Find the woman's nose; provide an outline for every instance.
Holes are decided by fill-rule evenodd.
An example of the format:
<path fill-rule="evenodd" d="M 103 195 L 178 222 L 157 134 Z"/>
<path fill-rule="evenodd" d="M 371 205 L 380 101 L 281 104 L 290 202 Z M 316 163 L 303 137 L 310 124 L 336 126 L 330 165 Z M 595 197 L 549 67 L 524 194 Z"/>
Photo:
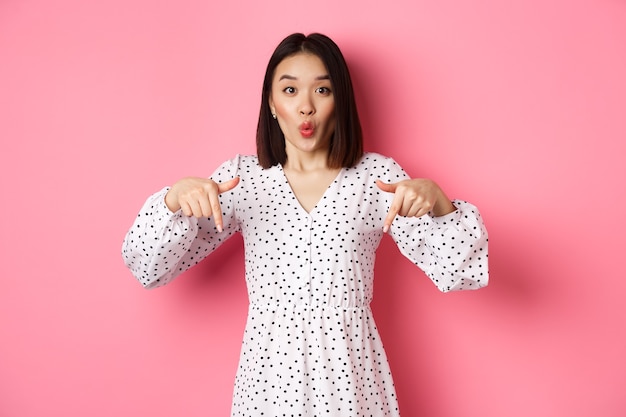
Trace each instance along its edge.
<path fill-rule="evenodd" d="M 315 111 L 314 105 L 313 104 L 309 97 L 304 97 L 300 105 L 300 114 L 305 116 L 309 116 L 313 114 Z"/>

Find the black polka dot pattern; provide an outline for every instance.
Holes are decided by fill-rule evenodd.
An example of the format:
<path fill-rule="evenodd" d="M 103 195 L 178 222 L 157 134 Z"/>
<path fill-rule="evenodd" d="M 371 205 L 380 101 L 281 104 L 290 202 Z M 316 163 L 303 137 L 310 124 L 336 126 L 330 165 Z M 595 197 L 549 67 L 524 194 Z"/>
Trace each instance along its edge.
<path fill-rule="evenodd" d="M 392 376 L 370 308 L 372 298 L 375 252 L 383 236 L 383 223 L 393 196 L 378 189 L 375 179 L 393 182 L 409 177 L 392 159 L 369 152 L 356 167 L 343 169 L 312 211 L 308 214 L 298 203 L 280 166 L 262 170 L 254 156 L 238 156 L 222 165 L 211 177 L 220 183 L 238 175 L 242 179 L 236 188 L 220 196 L 225 231 L 218 233 L 211 219 L 198 219 L 169 211 L 164 203 L 165 188 L 147 201 L 126 237 L 122 251 L 125 262 L 144 287 L 153 288 L 163 285 L 204 258 L 235 232 L 243 233 L 245 249 L 245 272 L 250 304 L 233 397 L 232 416 L 399 416 L 399 411 Z M 488 284 L 487 234 L 478 210 L 470 203 L 454 200 L 457 211 L 441 217 L 396 218 L 389 232 L 403 254 L 423 270 L 441 291 L 476 289 Z"/>

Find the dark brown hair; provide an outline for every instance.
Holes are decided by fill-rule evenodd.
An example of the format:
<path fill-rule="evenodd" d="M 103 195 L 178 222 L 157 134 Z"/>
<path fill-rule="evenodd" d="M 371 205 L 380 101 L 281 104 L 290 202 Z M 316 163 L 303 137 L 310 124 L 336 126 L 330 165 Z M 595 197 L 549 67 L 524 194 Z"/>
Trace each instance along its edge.
<path fill-rule="evenodd" d="M 328 37 L 318 33 L 314 33 L 307 36 L 301 33 L 295 33 L 285 38 L 276 48 L 268 63 L 263 84 L 260 112 L 257 128 L 257 154 L 261 167 L 266 168 L 286 162 L 287 156 L 285 149 L 285 138 L 277 122 L 273 119 L 269 103 L 273 79 L 276 67 L 286 58 L 302 52 L 314 54 L 322 60 L 329 74 L 335 105 L 335 115 L 336 125 L 329 149 L 328 164 L 330 168 L 351 167 L 358 162 L 363 153 L 363 145 L 362 132 L 357 110 L 350 74 L 344 58 L 338 46 Z"/>

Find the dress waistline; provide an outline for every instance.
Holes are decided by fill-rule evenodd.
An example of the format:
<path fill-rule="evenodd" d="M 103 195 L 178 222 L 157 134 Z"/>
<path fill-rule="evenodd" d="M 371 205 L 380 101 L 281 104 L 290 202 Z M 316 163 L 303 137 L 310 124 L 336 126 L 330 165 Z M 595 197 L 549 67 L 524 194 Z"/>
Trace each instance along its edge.
<path fill-rule="evenodd" d="M 265 309 L 298 310 L 342 310 L 346 311 L 351 310 L 371 310 L 370 304 L 356 305 L 351 306 L 341 305 L 319 304 L 291 303 L 249 303 L 249 309 Z"/>

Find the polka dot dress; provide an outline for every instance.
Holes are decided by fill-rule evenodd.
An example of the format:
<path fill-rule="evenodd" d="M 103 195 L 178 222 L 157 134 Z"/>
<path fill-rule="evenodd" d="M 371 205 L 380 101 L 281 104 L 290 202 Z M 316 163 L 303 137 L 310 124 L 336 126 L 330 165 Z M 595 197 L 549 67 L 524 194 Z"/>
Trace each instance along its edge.
<path fill-rule="evenodd" d="M 242 179 L 236 188 L 220 196 L 225 231 L 218 233 L 211 219 L 198 219 L 169 211 L 164 203 L 165 189 L 149 198 L 126 237 L 122 256 L 133 273 L 146 289 L 161 286 L 205 257 L 235 232 L 243 233 L 245 249 L 245 275 L 250 303 L 233 395 L 232 416 L 339 416 L 366 417 L 399 416 L 394 384 L 383 346 L 371 313 L 375 252 L 383 236 L 383 223 L 393 196 L 378 189 L 375 179 L 393 182 L 409 177 L 392 159 L 371 153 L 364 155 L 357 167 L 343 169 L 311 212 L 306 212 L 297 201 L 280 165 L 263 170 L 254 156 L 238 156 L 224 163 L 211 177 L 219 183 L 238 176 Z M 396 218 L 389 232 L 403 254 L 422 269 L 441 291 L 481 288 L 488 283 L 487 258 L 487 234 L 477 209 L 469 203 L 455 200 L 456 211 L 443 217 Z"/>

